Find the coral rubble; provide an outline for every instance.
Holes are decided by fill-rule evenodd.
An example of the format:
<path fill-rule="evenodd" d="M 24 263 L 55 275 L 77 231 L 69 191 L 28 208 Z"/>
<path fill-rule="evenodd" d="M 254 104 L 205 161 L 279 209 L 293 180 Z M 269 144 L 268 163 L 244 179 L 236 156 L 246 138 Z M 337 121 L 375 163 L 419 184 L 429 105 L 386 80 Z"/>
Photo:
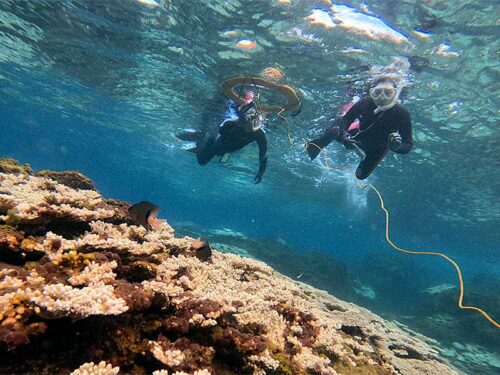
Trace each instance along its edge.
<path fill-rule="evenodd" d="M 331 295 L 285 277 L 262 262 L 216 251 L 205 252 L 200 256 L 198 243 L 187 237 L 177 238 L 169 225 L 164 222 L 156 232 L 132 225 L 127 215 L 128 204 L 103 198 L 84 177 L 72 184 L 72 175 L 49 172 L 38 175 L 19 166 L 13 169 L 4 168 L 0 174 L 0 367 L 0 373 L 67 374 L 217 374 L 455 374 L 425 338 L 400 326 L 385 321 L 367 310 L 337 299 Z"/>

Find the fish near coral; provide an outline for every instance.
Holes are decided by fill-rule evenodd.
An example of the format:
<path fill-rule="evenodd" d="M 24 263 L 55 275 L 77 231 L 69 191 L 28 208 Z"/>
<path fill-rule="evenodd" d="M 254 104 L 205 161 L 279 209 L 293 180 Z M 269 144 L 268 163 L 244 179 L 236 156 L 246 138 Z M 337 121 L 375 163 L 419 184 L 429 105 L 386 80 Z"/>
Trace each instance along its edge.
<path fill-rule="evenodd" d="M 152 203 L 147 201 L 142 201 L 138 203 L 133 205 L 129 209 L 129 213 L 130 217 L 135 225 L 140 225 L 144 227 L 149 230 L 158 230 L 165 220 L 157 219 L 157 215 L 160 208 Z"/>
<path fill-rule="evenodd" d="M 212 254 L 212 250 L 208 242 L 207 241 L 203 241 L 199 238 L 193 241 L 191 245 L 192 249 L 195 251 L 195 255 L 198 259 L 202 261 L 206 261 L 210 258 Z"/>

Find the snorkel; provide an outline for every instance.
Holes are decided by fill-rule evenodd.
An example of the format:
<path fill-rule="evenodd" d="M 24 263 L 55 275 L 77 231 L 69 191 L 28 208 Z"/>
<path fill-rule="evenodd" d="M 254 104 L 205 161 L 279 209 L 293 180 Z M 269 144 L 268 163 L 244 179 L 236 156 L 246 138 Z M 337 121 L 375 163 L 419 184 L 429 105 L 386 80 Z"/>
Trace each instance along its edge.
<path fill-rule="evenodd" d="M 245 131 L 250 132 L 256 132 L 262 128 L 263 116 L 259 112 L 257 108 L 257 104 L 255 98 L 255 94 L 251 91 L 245 91 L 245 99 L 242 105 L 238 109 L 240 119 L 244 121 L 244 127 Z"/>

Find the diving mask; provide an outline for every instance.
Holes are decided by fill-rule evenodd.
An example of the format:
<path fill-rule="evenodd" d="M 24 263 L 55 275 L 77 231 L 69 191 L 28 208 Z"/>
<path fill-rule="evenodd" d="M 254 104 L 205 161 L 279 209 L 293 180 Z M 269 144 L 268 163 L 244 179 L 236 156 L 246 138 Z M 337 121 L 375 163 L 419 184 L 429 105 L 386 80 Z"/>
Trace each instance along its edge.
<path fill-rule="evenodd" d="M 391 85 L 377 85 L 377 86 L 370 89 L 369 93 L 372 99 L 376 102 L 388 102 L 394 99 L 396 95 L 397 91 L 395 87 Z"/>
<path fill-rule="evenodd" d="M 374 113 L 378 113 L 390 109 L 400 102 L 398 98 L 402 88 L 401 86 L 397 86 L 393 83 L 389 81 L 381 81 L 369 90 L 369 94 L 376 106 Z"/>

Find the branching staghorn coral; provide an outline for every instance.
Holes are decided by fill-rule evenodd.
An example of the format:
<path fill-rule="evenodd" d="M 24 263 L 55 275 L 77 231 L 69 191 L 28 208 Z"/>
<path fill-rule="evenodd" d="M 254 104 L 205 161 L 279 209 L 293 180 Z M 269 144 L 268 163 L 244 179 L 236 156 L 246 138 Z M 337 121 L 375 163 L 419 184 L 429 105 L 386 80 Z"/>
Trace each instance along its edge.
<path fill-rule="evenodd" d="M 151 351 L 155 358 L 161 362 L 169 367 L 179 367 L 185 359 L 184 354 L 179 350 L 163 350 L 161 346 L 155 342 L 151 342 Z"/>
<path fill-rule="evenodd" d="M 110 364 L 108 364 L 104 361 L 102 361 L 95 365 L 94 362 L 86 363 L 82 365 L 77 369 L 69 375 L 117 375 L 119 372 L 119 367 L 114 367 Z"/>
<path fill-rule="evenodd" d="M 8 223 L 45 223 L 56 219 L 70 221 L 88 221 L 113 217 L 113 210 L 97 206 L 105 204 L 99 193 L 91 190 L 76 190 L 48 179 L 44 178 L 26 175 L 16 175 L 0 173 L 0 212 L 7 212 L 7 215 L 0 216 L 0 219 Z"/>
<path fill-rule="evenodd" d="M 128 307 L 124 300 L 113 295 L 114 287 L 110 285 L 106 285 L 102 282 L 92 282 L 90 286 L 79 289 L 63 284 L 50 284 L 45 286 L 40 290 L 36 290 L 30 293 L 29 300 L 38 306 L 57 316 L 65 316 L 86 317 L 92 315 L 117 315 L 127 311 Z"/>
<path fill-rule="evenodd" d="M 76 274 L 70 277 L 68 280 L 73 286 L 86 285 L 93 285 L 97 280 L 110 279 L 115 279 L 116 275 L 113 271 L 117 266 L 117 262 L 115 261 L 99 264 L 93 261 L 79 274 Z"/>

